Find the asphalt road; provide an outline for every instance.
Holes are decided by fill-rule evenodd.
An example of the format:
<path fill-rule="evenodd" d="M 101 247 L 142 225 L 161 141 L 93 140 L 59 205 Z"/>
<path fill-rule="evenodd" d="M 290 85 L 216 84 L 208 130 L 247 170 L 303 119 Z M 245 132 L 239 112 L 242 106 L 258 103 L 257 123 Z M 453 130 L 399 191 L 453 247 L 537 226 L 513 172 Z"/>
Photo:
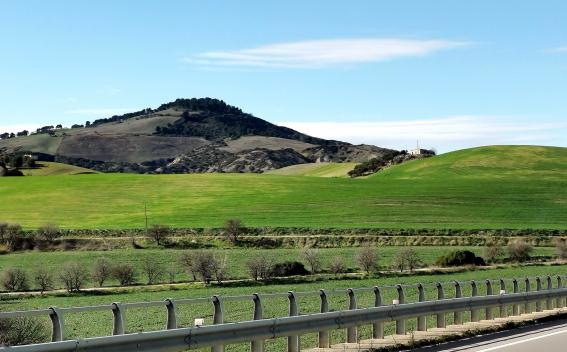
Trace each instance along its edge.
<path fill-rule="evenodd" d="M 439 352 L 443 351 L 464 352 L 487 352 L 491 351 L 498 352 L 562 352 L 567 351 L 567 318 L 563 319 L 515 329 L 471 338 L 442 344 L 434 346 L 420 348 L 419 352 Z"/>

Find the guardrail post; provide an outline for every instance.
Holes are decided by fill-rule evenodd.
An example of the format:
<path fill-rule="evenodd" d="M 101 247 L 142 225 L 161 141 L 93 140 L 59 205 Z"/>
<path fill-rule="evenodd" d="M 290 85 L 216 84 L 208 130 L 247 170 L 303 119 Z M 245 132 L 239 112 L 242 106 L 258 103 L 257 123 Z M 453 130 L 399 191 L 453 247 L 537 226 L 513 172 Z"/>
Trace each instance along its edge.
<path fill-rule="evenodd" d="M 488 296 L 493 295 L 492 284 L 490 280 L 488 279 L 484 282 L 486 282 L 486 296 Z M 493 308 L 491 307 L 486 307 L 485 310 L 485 319 L 487 320 L 491 320 L 493 319 L 493 315 L 492 312 Z"/>
<path fill-rule="evenodd" d="M 220 297 L 216 295 L 212 297 L 212 302 L 214 307 L 213 320 L 213 324 L 215 325 L 224 323 L 224 318 L 223 305 Z M 214 352 L 224 352 L 224 346 L 222 345 L 215 345 L 211 347 L 211 351 Z"/>
<path fill-rule="evenodd" d="M 562 308 L 566 305 L 564 305 L 565 300 L 564 297 L 558 297 L 556 300 L 556 304 L 557 308 Z M 558 275 L 557 278 L 557 288 L 559 289 L 563 288 L 562 281 L 562 279 L 560 275 Z"/>
<path fill-rule="evenodd" d="M 538 275 L 536 278 L 536 291 L 541 291 L 542 289 L 542 284 L 541 279 Z M 540 299 L 539 298 L 536 302 L 536 312 L 542 312 L 542 300 Z"/>
<path fill-rule="evenodd" d="M 506 305 L 502 304 L 499 307 L 499 316 L 500 318 L 504 318 L 508 316 L 508 308 Z M 506 285 L 504 279 L 500 279 L 500 294 L 506 294 Z"/>
<path fill-rule="evenodd" d="M 436 315 L 436 323 L 437 328 L 445 328 L 446 326 L 445 313 L 441 313 Z M 444 292 L 442 284 L 438 281 L 436 285 L 437 287 L 438 294 L 437 296 L 438 300 L 443 300 L 444 298 Z"/>
<path fill-rule="evenodd" d="M 175 329 L 178 327 L 177 324 L 176 309 L 174 301 L 171 299 L 167 299 L 165 300 L 165 304 L 167 311 L 167 315 L 166 330 Z"/>
<path fill-rule="evenodd" d="M 376 339 L 383 339 L 384 337 L 384 327 L 383 322 L 379 321 L 381 322 L 375 322 L 372 324 L 373 330 L 373 338 Z M 381 293 L 379 287 L 375 286 L 373 290 L 375 295 L 375 302 L 374 307 L 378 307 L 382 306 L 382 298 Z"/>
<path fill-rule="evenodd" d="M 524 313 L 528 314 L 531 313 L 531 303 L 528 301 L 526 301 L 524 305 Z M 529 278 L 526 278 L 525 281 L 525 292 L 527 293 L 531 291 L 531 286 Z"/>
<path fill-rule="evenodd" d="M 357 329 L 356 325 L 351 327 L 347 328 L 347 342 L 350 343 L 356 343 L 357 341 Z M 351 288 L 347 289 L 347 291 L 349 298 L 349 304 L 348 308 L 349 310 L 353 310 L 357 309 L 357 305 L 355 293 L 353 289 Z"/>
<path fill-rule="evenodd" d="M 259 294 L 255 293 L 252 296 L 252 298 L 254 305 L 253 320 L 262 320 L 263 318 L 263 311 L 262 302 Z M 252 341 L 251 342 L 251 352 L 264 352 L 264 340 L 254 340 Z"/>
<path fill-rule="evenodd" d="M 401 319 L 403 320 L 396 320 L 396 334 L 399 335 L 405 335 L 406 333 L 406 324 L 405 320 Z M 398 294 L 398 304 L 404 304 L 405 302 L 405 297 L 404 293 L 403 288 L 400 284 L 396 285 L 396 289 Z"/>
<path fill-rule="evenodd" d="M 424 315 L 422 316 L 418 316 L 417 319 L 417 330 L 420 331 L 426 331 L 427 327 L 426 322 L 426 316 Z M 425 291 L 423 285 L 420 283 L 417 284 L 418 292 L 418 301 L 420 302 L 424 302 L 425 300 Z"/>
<path fill-rule="evenodd" d="M 52 333 L 51 342 L 56 342 L 64 340 L 64 324 L 63 315 L 57 307 L 49 307 L 50 311 L 49 316 L 51 320 L 52 324 Z"/>
<path fill-rule="evenodd" d="M 520 315 L 520 305 L 518 304 L 513 304 L 512 309 L 512 314 L 513 316 L 517 316 Z M 513 293 L 517 294 L 518 292 L 519 294 L 519 288 L 517 279 L 514 278 L 513 281 Z"/>
<path fill-rule="evenodd" d="M 319 331 L 318 337 L 319 341 L 318 346 L 320 348 L 330 348 L 330 335 L 329 331 Z M 320 292 L 320 311 L 321 313 L 325 313 L 329 311 L 328 300 L 327 295 L 324 289 L 321 289 Z"/>
<path fill-rule="evenodd" d="M 455 325 L 459 325 L 462 324 L 463 319 L 463 315 L 462 311 L 455 311 L 454 314 L 454 323 Z M 460 284 L 458 281 L 454 281 L 455 289 L 455 298 L 462 298 L 462 292 Z"/>
<path fill-rule="evenodd" d="M 295 294 L 292 290 L 288 292 L 289 306 L 289 316 L 296 316 L 299 314 L 297 302 Z M 287 348 L 288 352 L 299 352 L 299 336 L 297 335 L 290 335 L 292 336 L 288 336 L 287 341 L 288 339 Z"/>
<path fill-rule="evenodd" d="M 552 298 L 548 298 L 546 301 L 546 309 L 548 310 L 552 310 L 553 308 L 553 300 Z M 553 289 L 552 285 L 552 281 L 551 276 L 548 275 L 546 278 L 547 282 L 547 290 L 551 290 Z"/>
<path fill-rule="evenodd" d="M 478 322 L 480 321 L 479 316 L 479 310 L 477 309 L 471 309 L 471 322 Z M 476 282 L 473 280 L 471 280 L 471 297 L 479 296 L 478 295 L 478 290 Z"/>
<path fill-rule="evenodd" d="M 125 317 L 124 310 L 120 304 L 121 303 L 112 303 L 113 323 L 113 328 L 112 335 L 123 335 L 125 332 Z"/>

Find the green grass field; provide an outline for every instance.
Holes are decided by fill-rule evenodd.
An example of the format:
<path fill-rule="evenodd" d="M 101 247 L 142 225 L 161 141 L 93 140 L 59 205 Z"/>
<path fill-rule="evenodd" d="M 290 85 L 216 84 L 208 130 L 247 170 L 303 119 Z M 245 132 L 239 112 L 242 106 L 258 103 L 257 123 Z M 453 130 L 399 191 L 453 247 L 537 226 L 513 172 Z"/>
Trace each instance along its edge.
<path fill-rule="evenodd" d="M 345 309 L 348 305 L 346 288 L 369 288 L 375 286 L 389 286 L 397 284 L 414 284 L 420 282 L 426 285 L 427 299 L 435 299 L 436 289 L 432 284 L 438 281 L 449 282 L 453 280 L 468 281 L 472 279 L 479 280 L 479 293 L 484 294 L 485 290 L 484 279 L 512 278 L 516 277 L 521 279 L 527 276 L 563 275 L 567 274 L 567 265 L 562 266 L 534 266 L 475 271 L 451 274 L 359 279 L 249 287 L 199 287 L 155 292 L 144 290 L 138 292 L 103 294 L 85 294 L 19 298 L 6 298 L 0 301 L 0 311 L 26 310 L 53 306 L 62 307 L 99 305 L 117 302 L 161 301 L 167 298 L 173 299 L 207 297 L 214 295 L 226 296 L 277 293 L 284 293 L 291 290 L 299 292 L 316 292 L 312 295 L 300 295 L 298 301 L 300 314 L 315 313 L 319 308 L 318 289 L 324 288 L 328 291 L 330 309 Z M 109 335 L 112 328 L 112 315 L 109 308 L 106 312 L 67 313 L 65 319 L 67 338 L 87 337 Z M 126 311 L 127 332 L 146 331 L 163 329 L 166 317 L 165 308 L 151 308 L 131 309 Z M 179 305 L 177 309 L 178 321 L 181 326 L 190 326 L 195 318 L 205 318 L 206 324 L 212 324 L 212 304 L 208 302 L 185 305 Z M 224 303 L 225 322 L 250 320 L 252 313 L 252 302 L 228 301 Z M 287 299 L 283 297 L 264 297 L 264 318 L 287 315 Z M 357 301 L 360 308 L 372 306 L 373 302 L 373 292 L 357 292 Z M 284 339 L 268 340 L 267 351 L 281 351 L 285 349 Z M 316 334 L 307 334 L 301 337 L 302 347 L 315 347 Z M 389 304 L 396 295 L 394 288 L 383 288 L 382 292 L 384 304 Z M 416 289 L 406 288 L 406 302 L 415 302 L 417 297 Z M 332 331 L 332 339 L 335 343 L 344 340 L 344 330 Z M 370 338 L 370 328 L 366 326 L 359 329 L 361 339 Z M 230 346 L 226 351 L 247 351 L 247 346 L 243 344 Z M 454 296 L 453 285 L 449 284 L 444 286 L 447 299 Z M 387 323 L 385 329 L 387 334 L 393 332 L 393 323 Z M 470 295 L 470 285 L 463 285 L 463 295 Z M 408 330 L 415 329 L 415 318 L 408 321 Z M 435 321 L 433 317 L 428 317 L 428 323 L 431 327 Z M 452 315 L 447 314 L 447 324 L 452 323 Z M 48 325 L 48 317 L 40 318 Z M 522 290 L 524 281 L 520 281 Z M 465 322 L 468 318 L 468 312 L 465 316 Z"/>
<path fill-rule="evenodd" d="M 148 205 L 149 223 L 160 223 L 175 227 L 221 227 L 227 218 L 239 217 L 247 226 L 303 227 L 463 228 L 534 228 L 567 229 L 567 148 L 518 147 L 485 147 L 459 151 L 424 160 L 409 162 L 365 179 L 352 179 L 246 174 L 143 175 L 125 174 L 107 174 L 0 179 L 0 221 L 15 222 L 31 228 L 50 222 L 65 228 L 139 228 L 144 226 L 144 202 Z"/>
<path fill-rule="evenodd" d="M 303 176 L 326 177 L 341 177 L 345 178 L 348 177 L 348 172 L 352 170 L 358 163 L 313 163 L 311 164 L 304 164 L 294 165 L 266 172 L 266 174 L 292 176 Z"/>
<path fill-rule="evenodd" d="M 89 174 L 98 173 L 98 172 L 88 169 L 80 167 L 67 164 L 52 162 L 46 162 L 42 161 L 37 163 L 37 167 L 33 168 L 25 168 L 21 169 L 22 173 L 26 176 L 57 176 L 68 175 Z"/>
<path fill-rule="evenodd" d="M 59 268 L 67 262 L 79 262 L 85 267 L 90 269 L 98 258 L 106 258 L 116 263 L 129 263 L 137 269 L 137 283 L 145 283 L 146 279 L 142 269 L 144 258 L 151 258 L 162 264 L 163 268 L 172 267 L 177 267 L 176 281 L 190 281 L 191 279 L 179 264 L 179 257 L 185 251 L 174 249 L 120 249 L 109 251 L 72 251 L 50 252 L 27 251 L 10 254 L 0 255 L 0 272 L 4 269 L 10 267 L 18 267 L 28 271 L 31 277 L 34 269 L 40 267 L 48 269 L 53 273 L 57 273 Z M 214 250 L 215 255 L 228 260 L 228 274 L 231 279 L 249 278 L 246 267 L 246 263 L 248 259 L 260 253 L 267 253 L 274 262 L 281 262 L 289 260 L 296 260 L 304 263 L 308 267 L 302 256 L 302 249 L 243 249 L 233 248 L 222 250 Z M 360 271 L 356 259 L 360 248 L 345 248 L 319 249 L 323 269 L 327 269 L 334 257 L 340 257 L 351 271 Z M 433 264 L 438 257 L 445 254 L 450 250 L 469 250 L 478 255 L 482 255 L 482 247 L 464 247 L 458 246 L 450 247 L 430 246 L 414 247 L 424 264 L 429 265 Z M 387 269 L 391 267 L 393 257 L 401 248 L 392 246 L 378 248 L 379 259 L 378 263 L 382 268 Z M 548 247 L 535 247 L 532 256 L 555 256 L 555 248 Z M 108 285 L 118 285 L 117 281 L 109 280 Z M 167 278 L 164 274 L 161 282 L 167 282 Z M 96 286 L 91 281 L 88 286 Z M 59 282 L 56 287 L 61 288 L 62 286 Z"/>

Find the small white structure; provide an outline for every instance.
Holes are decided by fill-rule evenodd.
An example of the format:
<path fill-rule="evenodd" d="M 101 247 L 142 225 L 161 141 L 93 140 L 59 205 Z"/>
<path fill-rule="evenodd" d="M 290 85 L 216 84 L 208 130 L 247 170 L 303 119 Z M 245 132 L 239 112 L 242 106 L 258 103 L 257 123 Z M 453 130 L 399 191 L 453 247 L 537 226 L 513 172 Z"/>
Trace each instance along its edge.
<path fill-rule="evenodd" d="M 419 155 L 426 154 L 428 150 L 422 149 L 419 147 L 419 141 L 417 141 L 416 146 L 416 148 L 414 149 L 409 150 L 409 154 L 412 155 Z"/>

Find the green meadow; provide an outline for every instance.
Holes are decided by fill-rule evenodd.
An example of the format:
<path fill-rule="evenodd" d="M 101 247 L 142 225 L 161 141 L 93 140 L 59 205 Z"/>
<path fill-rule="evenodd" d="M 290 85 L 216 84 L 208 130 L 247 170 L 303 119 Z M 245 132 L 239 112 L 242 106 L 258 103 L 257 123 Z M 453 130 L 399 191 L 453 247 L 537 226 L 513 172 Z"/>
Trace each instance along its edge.
<path fill-rule="evenodd" d="M 66 176 L 3 178 L 0 182 L 0 221 L 19 223 L 28 228 L 34 228 L 46 223 L 54 223 L 64 228 L 140 228 L 144 226 L 144 204 L 147 204 L 150 223 L 160 223 L 175 227 L 221 227 L 227 218 L 240 218 L 246 226 L 343 228 L 354 227 L 408 228 L 528 228 L 567 229 L 567 148 L 512 146 L 474 148 L 445 154 L 433 158 L 409 162 L 389 169 L 364 179 L 333 178 L 256 174 L 212 174 L 166 175 L 104 174 Z"/>

